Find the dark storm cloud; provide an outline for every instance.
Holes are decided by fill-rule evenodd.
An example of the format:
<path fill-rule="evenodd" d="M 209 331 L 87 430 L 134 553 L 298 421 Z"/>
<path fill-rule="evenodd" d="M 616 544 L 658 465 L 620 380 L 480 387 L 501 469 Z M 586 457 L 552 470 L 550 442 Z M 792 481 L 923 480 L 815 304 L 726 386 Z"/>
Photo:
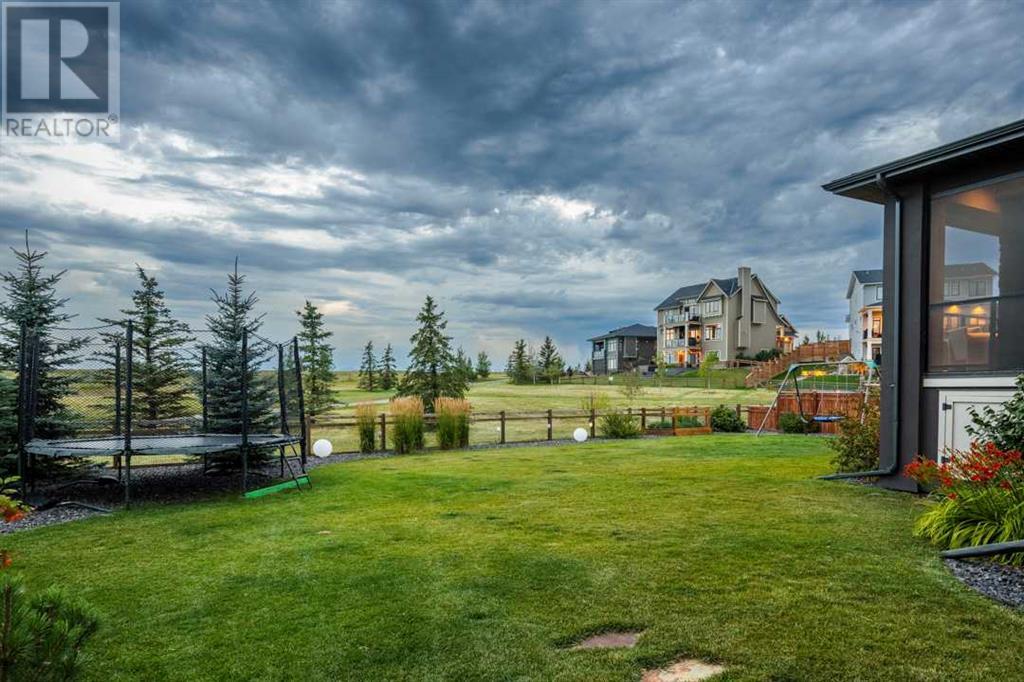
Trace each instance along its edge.
<path fill-rule="evenodd" d="M 751 265 L 783 300 L 785 313 L 803 330 L 842 331 L 848 272 L 880 263 L 879 214 L 875 208 L 828 196 L 818 186 L 827 179 L 1021 117 L 1024 107 L 1024 5 L 1015 2 L 861 3 L 739 3 L 273 2 L 214 3 L 174 1 L 122 3 L 122 117 L 129 128 L 117 158 L 96 160 L 49 148 L 24 156 L 1 149 L 0 234 L 10 243 L 26 226 L 62 249 L 62 262 L 93 273 L 98 297 L 126 297 L 133 275 L 108 271 L 119 248 L 159 265 L 176 292 L 215 285 L 236 253 L 268 296 L 270 323 L 286 328 L 304 295 L 333 306 L 332 325 L 404 344 L 417 300 L 430 290 L 444 301 L 467 348 L 550 333 L 566 345 L 621 324 L 652 321 L 651 307 L 677 286 Z M 54 177 L 87 180 L 100 198 L 65 197 Z M 354 360 L 361 338 L 344 341 L 342 359 Z"/>

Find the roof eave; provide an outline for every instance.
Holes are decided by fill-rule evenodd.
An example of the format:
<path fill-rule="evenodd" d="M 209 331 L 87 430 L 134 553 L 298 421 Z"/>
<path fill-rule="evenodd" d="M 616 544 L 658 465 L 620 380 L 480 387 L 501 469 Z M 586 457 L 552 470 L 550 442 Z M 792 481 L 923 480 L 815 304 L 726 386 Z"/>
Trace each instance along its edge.
<path fill-rule="evenodd" d="M 876 184 L 876 177 L 880 174 L 890 179 L 899 178 L 932 166 L 979 152 L 994 146 L 1003 144 L 1016 140 L 1024 140 L 1024 118 L 1003 126 L 926 151 L 846 176 L 822 185 L 823 190 L 839 195 L 881 204 L 885 202 L 885 195 Z"/>

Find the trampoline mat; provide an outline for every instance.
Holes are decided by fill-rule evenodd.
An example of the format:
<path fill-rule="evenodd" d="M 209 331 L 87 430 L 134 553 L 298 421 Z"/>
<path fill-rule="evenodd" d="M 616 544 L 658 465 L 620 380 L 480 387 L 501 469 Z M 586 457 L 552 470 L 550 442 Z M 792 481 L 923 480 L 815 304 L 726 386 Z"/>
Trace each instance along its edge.
<path fill-rule="evenodd" d="M 191 454 L 207 454 L 228 451 L 239 448 L 243 437 L 239 434 L 186 434 L 182 435 L 159 435 L 133 436 L 131 440 L 132 456 Z M 125 442 L 123 435 L 110 437 L 55 440 L 32 439 L 25 447 L 26 452 L 40 456 L 62 457 L 67 456 L 86 457 L 124 454 Z M 288 445 L 300 442 L 300 438 L 282 434 L 249 434 L 248 439 L 249 446 L 258 448 Z"/>

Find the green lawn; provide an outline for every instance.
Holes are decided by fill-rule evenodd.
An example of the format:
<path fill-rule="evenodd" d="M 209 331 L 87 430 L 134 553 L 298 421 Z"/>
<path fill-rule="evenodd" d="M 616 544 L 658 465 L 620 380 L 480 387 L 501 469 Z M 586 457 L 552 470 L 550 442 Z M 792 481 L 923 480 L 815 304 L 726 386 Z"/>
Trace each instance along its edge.
<path fill-rule="evenodd" d="M 54 581 L 91 601 L 103 614 L 103 630 L 93 644 L 90 679 L 559 680 L 637 680 L 642 669 L 683 656 L 700 656 L 733 666 L 722 680 L 983 680 L 1015 678 L 1024 670 L 1024 617 L 965 589 L 946 573 L 934 551 L 911 537 L 911 526 L 923 503 L 915 497 L 813 478 L 829 470 L 822 438 L 724 435 L 554 447 L 448 453 L 341 464 L 314 470 L 315 490 L 243 501 L 232 497 L 193 506 L 147 507 L 87 521 L 15 534 L 7 539 L 19 570 L 34 587 Z M 566 652 L 564 644 L 611 626 L 645 631 L 635 650 Z"/>

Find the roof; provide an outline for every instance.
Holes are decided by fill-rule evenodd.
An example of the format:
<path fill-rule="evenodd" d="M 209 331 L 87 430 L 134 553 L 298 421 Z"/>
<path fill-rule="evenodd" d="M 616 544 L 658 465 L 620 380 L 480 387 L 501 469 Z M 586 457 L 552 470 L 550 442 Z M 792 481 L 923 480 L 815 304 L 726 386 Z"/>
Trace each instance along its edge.
<path fill-rule="evenodd" d="M 732 296 L 740 288 L 737 276 L 726 279 L 720 279 L 712 278 L 712 281 L 721 289 L 722 289 L 727 296 Z"/>
<path fill-rule="evenodd" d="M 1008 145 L 1024 149 L 1024 118 L 1012 123 L 910 156 L 854 173 L 830 182 L 822 186 L 828 192 L 876 203 L 885 203 L 884 193 L 875 185 L 878 174 L 890 179 L 901 178 L 956 161 L 960 161 L 1001 148 L 1010 151 Z"/>
<path fill-rule="evenodd" d="M 797 335 L 797 330 L 785 315 L 779 314 L 779 317 L 783 324 L 785 328 L 784 330 L 787 335 Z"/>
<path fill-rule="evenodd" d="M 705 281 L 700 283 L 681 287 L 674 292 L 654 309 L 656 310 L 677 305 L 679 301 L 689 298 L 696 298 L 703 290 L 708 282 Z"/>
<path fill-rule="evenodd" d="M 596 341 L 618 337 L 645 337 L 656 338 L 657 334 L 657 329 L 653 326 L 639 324 L 637 323 L 630 325 L 612 330 L 605 334 L 588 339 L 588 341 Z"/>
<path fill-rule="evenodd" d="M 883 269 L 872 269 L 870 270 L 854 270 L 852 274 L 853 277 L 862 284 L 873 284 L 882 283 L 883 279 Z"/>
<path fill-rule="evenodd" d="M 944 278 L 957 277 L 986 276 L 994 276 L 998 274 L 997 272 L 984 262 L 967 263 L 945 264 L 943 271 Z"/>

